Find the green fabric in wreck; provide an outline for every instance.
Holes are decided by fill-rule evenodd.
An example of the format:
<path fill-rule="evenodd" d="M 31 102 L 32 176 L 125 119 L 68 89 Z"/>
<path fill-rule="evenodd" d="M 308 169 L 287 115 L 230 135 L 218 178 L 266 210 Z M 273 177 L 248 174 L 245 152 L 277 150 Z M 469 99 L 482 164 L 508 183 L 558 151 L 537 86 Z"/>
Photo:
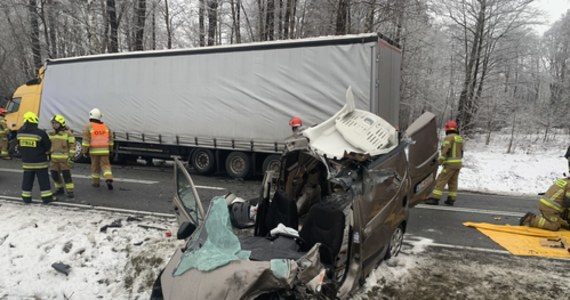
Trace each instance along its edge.
<path fill-rule="evenodd" d="M 203 271 L 209 271 L 225 265 L 232 261 L 248 259 L 251 251 L 242 251 L 238 237 L 233 233 L 228 208 L 224 198 L 220 196 L 214 198 L 204 225 L 208 235 L 206 241 L 202 247 L 196 250 L 185 252 L 173 275 L 178 276 L 193 268 Z"/>
<path fill-rule="evenodd" d="M 275 276 L 275 277 L 285 279 L 287 279 L 289 275 L 289 264 L 287 260 L 283 259 L 273 259 L 270 261 L 271 265 L 271 270 Z"/>

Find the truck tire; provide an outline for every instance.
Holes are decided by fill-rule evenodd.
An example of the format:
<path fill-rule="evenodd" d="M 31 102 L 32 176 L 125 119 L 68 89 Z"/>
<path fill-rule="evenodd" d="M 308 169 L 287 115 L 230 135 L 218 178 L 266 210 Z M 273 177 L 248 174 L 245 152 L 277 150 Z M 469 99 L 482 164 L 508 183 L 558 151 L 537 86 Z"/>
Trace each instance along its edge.
<path fill-rule="evenodd" d="M 231 177 L 236 179 L 240 179 L 244 178 L 249 174 L 251 165 L 250 158 L 248 155 L 242 152 L 231 152 L 226 159 L 225 166 L 227 174 Z"/>
<path fill-rule="evenodd" d="M 8 151 L 10 156 L 13 157 L 21 157 L 19 150 L 18 140 L 16 138 L 12 138 L 14 139 L 9 140 L 8 145 Z"/>
<path fill-rule="evenodd" d="M 81 138 L 77 138 L 76 137 L 74 146 L 75 150 L 75 154 L 72 158 L 73 161 L 77 163 L 87 163 L 89 162 L 89 158 L 83 157 L 82 152 L 81 154 L 82 146 L 82 140 Z"/>
<path fill-rule="evenodd" d="M 196 172 L 200 174 L 208 174 L 212 172 L 215 166 L 215 159 L 214 155 L 212 151 L 208 149 L 196 149 L 191 156 L 190 162 Z"/>
<path fill-rule="evenodd" d="M 281 164 L 280 155 L 272 154 L 266 157 L 263 162 L 262 166 L 262 170 L 264 173 L 268 170 L 275 170 L 277 174 L 278 174 Z"/>

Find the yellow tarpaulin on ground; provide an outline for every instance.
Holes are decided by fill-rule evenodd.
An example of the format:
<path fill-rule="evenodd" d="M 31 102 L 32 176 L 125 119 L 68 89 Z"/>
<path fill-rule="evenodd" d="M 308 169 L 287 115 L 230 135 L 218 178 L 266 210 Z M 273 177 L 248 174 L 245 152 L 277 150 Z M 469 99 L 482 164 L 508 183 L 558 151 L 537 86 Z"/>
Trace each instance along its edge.
<path fill-rule="evenodd" d="M 562 229 L 556 232 L 524 226 L 498 225 L 486 223 L 480 223 L 466 222 L 462 225 L 475 228 L 506 249 L 512 254 L 526 256 L 538 256 L 558 258 L 570 258 L 570 253 L 568 249 L 570 241 L 570 231 Z"/>

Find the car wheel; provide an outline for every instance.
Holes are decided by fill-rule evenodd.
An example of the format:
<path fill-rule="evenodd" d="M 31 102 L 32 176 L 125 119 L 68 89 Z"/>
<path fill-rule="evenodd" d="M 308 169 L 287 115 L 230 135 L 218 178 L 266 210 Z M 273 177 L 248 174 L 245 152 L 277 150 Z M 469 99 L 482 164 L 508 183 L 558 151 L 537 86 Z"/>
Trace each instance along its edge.
<path fill-rule="evenodd" d="M 212 151 L 208 149 L 196 149 L 191 156 L 191 164 L 196 171 L 200 174 L 208 174 L 212 172 L 214 168 L 215 164 L 215 160 L 214 155 Z"/>
<path fill-rule="evenodd" d="M 226 159 L 225 167 L 228 175 L 233 178 L 239 179 L 244 178 L 249 174 L 250 168 L 250 159 L 248 155 L 242 152 L 231 152 Z"/>
<path fill-rule="evenodd" d="M 401 225 L 395 229 L 390 239 L 387 251 L 385 257 L 386 260 L 396 256 L 400 253 L 401 247 L 402 247 L 404 234 L 403 225 Z"/>
<path fill-rule="evenodd" d="M 264 173 L 268 170 L 274 170 L 278 175 L 281 164 L 280 156 L 279 155 L 271 154 L 273 155 L 268 155 L 265 159 L 262 165 L 262 169 Z"/>

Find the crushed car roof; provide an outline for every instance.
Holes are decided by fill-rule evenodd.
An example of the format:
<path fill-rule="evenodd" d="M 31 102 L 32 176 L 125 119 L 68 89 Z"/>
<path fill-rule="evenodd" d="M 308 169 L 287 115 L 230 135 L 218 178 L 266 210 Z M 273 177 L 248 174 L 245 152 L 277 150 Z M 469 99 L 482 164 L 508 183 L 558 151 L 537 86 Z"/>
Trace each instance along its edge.
<path fill-rule="evenodd" d="M 304 130 L 301 134 L 310 140 L 308 147 L 316 154 L 330 158 L 339 160 L 349 153 L 364 154 L 372 156 L 388 153 L 398 145 L 398 132 L 393 126 L 379 116 L 369 112 L 355 108 L 354 99 L 351 87 L 348 87 L 346 94 L 346 103 L 340 111 L 327 120 L 313 127 Z"/>

